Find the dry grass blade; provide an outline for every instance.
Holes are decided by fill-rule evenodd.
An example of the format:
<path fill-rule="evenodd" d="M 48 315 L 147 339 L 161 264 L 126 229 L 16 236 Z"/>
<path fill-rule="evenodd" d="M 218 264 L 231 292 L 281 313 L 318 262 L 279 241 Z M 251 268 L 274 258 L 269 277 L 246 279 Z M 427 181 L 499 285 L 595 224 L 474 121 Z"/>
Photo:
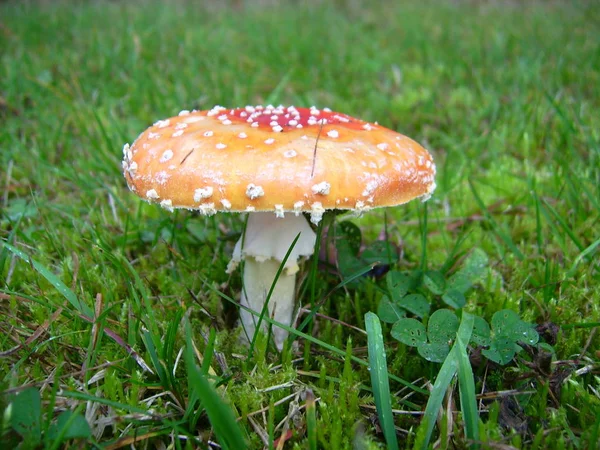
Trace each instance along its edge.
<path fill-rule="evenodd" d="M 34 333 L 22 344 L 20 344 L 6 351 L 0 352 L 0 358 L 9 356 L 16 353 L 26 347 L 27 347 L 37 340 L 40 336 L 46 332 L 48 328 L 52 323 L 56 321 L 63 311 L 63 307 L 59 307 L 52 315 L 48 320 L 44 321 L 44 323 L 36 329 Z M 7 299 L 11 297 L 4 294 L 0 293 L 0 298 Z"/>
<path fill-rule="evenodd" d="M 139 354 L 116 333 L 107 328 L 103 328 L 102 331 L 119 345 L 127 351 L 127 352 L 144 371 L 154 375 L 153 371 L 150 367 Z M 95 322 L 90 318 L 83 315 L 79 315 L 80 318 L 88 322 L 93 324 Z"/>
<path fill-rule="evenodd" d="M 126 447 L 134 448 L 134 444 L 147 440 L 160 435 L 165 434 L 160 432 L 151 432 L 140 435 L 128 436 L 118 439 L 116 442 L 105 447 L 104 446 L 105 450 L 115 450 Z"/>

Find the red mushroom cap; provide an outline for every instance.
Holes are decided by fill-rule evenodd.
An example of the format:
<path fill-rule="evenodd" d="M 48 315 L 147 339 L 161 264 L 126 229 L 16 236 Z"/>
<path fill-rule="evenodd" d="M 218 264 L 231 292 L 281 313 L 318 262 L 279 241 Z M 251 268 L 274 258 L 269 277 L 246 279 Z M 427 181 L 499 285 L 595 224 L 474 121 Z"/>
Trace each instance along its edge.
<path fill-rule="evenodd" d="M 159 121 L 142 133 L 132 145 L 124 147 L 124 173 L 130 189 L 146 200 L 160 203 L 162 207 L 196 209 L 207 215 L 220 211 L 274 211 L 278 216 L 287 211 L 321 213 L 327 209 L 343 209 L 358 210 L 401 204 L 418 197 L 428 198 L 435 188 L 435 167 L 431 155 L 416 142 L 390 129 L 326 109 L 262 106 L 228 109 L 218 106 L 208 111 L 182 111 L 179 116 Z"/>

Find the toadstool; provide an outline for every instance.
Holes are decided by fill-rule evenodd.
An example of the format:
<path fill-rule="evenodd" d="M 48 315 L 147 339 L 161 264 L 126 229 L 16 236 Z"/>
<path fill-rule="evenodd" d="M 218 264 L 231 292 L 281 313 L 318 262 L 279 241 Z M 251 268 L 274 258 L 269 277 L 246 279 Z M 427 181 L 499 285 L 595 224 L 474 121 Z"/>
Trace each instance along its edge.
<path fill-rule="evenodd" d="M 363 212 L 372 208 L 398 205 L 418 197 L 427 200 L 435 188 L 435 167 L 431 155 L 418 143 L 390 129 L 326 109 L 285 107 L 268 105 L 228 109 L 220 106 L 204 111 L 181 111 L 178 116 L 159 121 L 142 133 L 131 146 L 124 145 L 123 171 L 129 188 L 146 201 L 156 203 L 167 209 L 186 208 L 207 216 L 223 211 L 250 213 L 245 234 L 236 245 L 228 271 L 233 270 L 241 260 L 245 260 L 241 304 L 259 313 L 283 259 L 296 236 L 300 235 L 276 284 L 268 306 L 269 315 L 276 321 L 289 326 L 293 319 L 296 271 L 301 258 L 312 255 L 316 236 L 303 214 L 314 224 L 318 224 L 326 210 L 335 209 Z M 257 318 L 242 309 L 241 320 L 248 336 L 253 337 Z M 274 327 L 276 345 L 281 349 L 287 333 L 284 329 Z"/>

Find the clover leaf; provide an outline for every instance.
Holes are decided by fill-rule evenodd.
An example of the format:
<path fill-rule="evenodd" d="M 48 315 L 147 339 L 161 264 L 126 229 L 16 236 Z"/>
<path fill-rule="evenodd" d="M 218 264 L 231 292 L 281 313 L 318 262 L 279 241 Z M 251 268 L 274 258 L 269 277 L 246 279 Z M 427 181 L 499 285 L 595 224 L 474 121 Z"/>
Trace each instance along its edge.
<path fill-rule="evenodd" d="M 441 295 L 445 292 L 446 282 L 444 276 L 441 272 L 437 271 L 428 271 L 424 274 L 423 281 L 423 285 L 431 292 L 435 295 Z"/>
<path fill-rule="evenodd" d="M 379 303 L 377 313 L 381 321 L 388 323 L 394 323 L 400 319 L 404 318 L 408 312 L 420 318 L 424 317 L 429 313 L 430 305 L 426 298 L 420 294 L 406 294 L 416 286 L 418 276 L 413 272 L 408 272 L 390 271 L 386 276 L 386 282 L 388 295 L 384 295 Z"/>
<path fill-rule="evenodd" d="M 482 317 L 478 316 L 474 316 L 473 328 L 471 336 L 471 341 L 476 345 L 485 347 L 490 345 L 491 341 L 491 333 L 489 324 Z"/>
<path fill-rule="evenodd" d="M 448 278 L 447 283 L 447 289 L 464 293 L 480 280 L 485 273 L 489 263 L 489 259 L 486 253 L 481 248 L 474 248 L 465 259 L 460 269 L 456 271 L 453 275 Z"/>
<path fill-rule="evenodd" d="M 416 316 L 421 318 L 428 314 L 430 309 L 430 305 L 423 295 L 419 294 L 411 294 L 402 298 L 398 301 L 398 305 Z"/>
<path fill-rule="evenodd" d="M 521 348 L 518 344 L 519 342 L 534 346 L 538 341 L 540 337 L 531 324 L 522 321 L 518 314 L 510 310 L 501 310 L 494 314 L 491 321 L 491 338 L 488 349 L 483 350 L 483 355 L 496 363 L 504 365 L 510 362 Z"/>
<path fill-rule="evenodd" d="M 418 273 L 414 272 L 410 272 L 390 271 L 386 277 L 386 286 L 390 295 L 393 300 L 398 300 L 406 295 L 409 291 L 413 291 L 416 287 L 417 283 Z"/>
<path fill-rule="evenodd" d="M 410 318 L 405 318 L 396 322 L 392 328 L 391 333 L 394 338 L 407 345 L 415 347 L 427 342 L 427 333 L 424 325 L 418 320 Z"/>
<path fill-rule="evenodd" d="M 388 323 L 394 323 L 406 316 L 406 312 L 397 302 L 393 302 L 388 296 L 384 296 L 380 301 L 379 306 L 378 304 L 377 314 L 381 321 Z"/>
<path fill-rule="evenodd" d="M 427 333 L 430 342 L 439 343 L 447 343 L 455 338 L 459 325 L 459 321 L 455 313 L 447 309 L 441 309 L 434 312 L 429 319 Z"/>
<path fill-rule="evenodd" d="M 450 344 L 455 338 L 460 322 L 452 310 L 442 309 L 434 312 L 429 319 L 427 328 L 420 321 L 410 318 L 399 319 L 392 328 L 391 334 L 396 339 L 405 344 L 413 347 L 417 347 L 419 354 L 427 360 L 433 362 L 442 362 L 446 357 L 450 350 Z"/>
<path fill-rule="evenodd" d="M 444 361 L 449 353 L 450 349 L 449 344 L 445 343 L 425 343 L 417 347 L 418 353 L 425 359 L 431 362 L 436 362 L 440 363 Z"/>

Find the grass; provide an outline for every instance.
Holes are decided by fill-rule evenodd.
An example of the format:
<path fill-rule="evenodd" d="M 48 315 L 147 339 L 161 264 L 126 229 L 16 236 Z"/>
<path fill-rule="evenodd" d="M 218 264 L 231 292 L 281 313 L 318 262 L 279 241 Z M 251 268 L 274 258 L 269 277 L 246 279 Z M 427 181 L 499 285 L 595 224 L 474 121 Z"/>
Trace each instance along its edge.
<path fill-rule="evenodd" d="M 126 2 L 3 2 L 0 6 L 0 387 L 0 409 L 12 402 L 12 415 L 0 420 L 0 439 L 23 448 L 78 445 L 94 448 L 240 448 L 242 440 L 249 448 L 384 448 L 395 433 L 399 449 L 427 446 L 420 419 L 431 397 L 442 403 L 430 443 L 438 448 L 510 445 L 517 448 L 581 449 L 599 446 L 600 214 L 600 45 L 596 37 L 600 10 L 595 2 L 382 2 L 375 7 L 345 2 L 250 6 L 242 13 L 213 3 L 140 1 Z M 508 308 L 539 327 L 540 341 L 503 366 L 485 360 L 476 345 L 459 338 L 452 353 L 459 376 L 429 395 L 442 365 L 425 361 L 415 349 L 392 339 L 388 323 L 377 334 L 374 315 L 386 292 L 385 277 L 341 277 L 306 265 L 301 301 L 310 318 L 292 346 L 280 354 L 260 335 L 251 354 L 238 341 L 236 296 L 241 290 L 241 276 L 224 272 L 244 220 L 235 214 L 203 218 L 188 212 L 170 213 L 141 201 L 127 190 L 120 168 L 121 148 L 155 120 L 177 114 L 182 109 L 259 103 L 327 106 L 398 130 L 427 145 L 438 164 L 437 190 L 431 200 L 349 219 L 357 225 L 367 246 L 373 246 L 384 229 L 391 248 L 402 247 L 402 256 L 392 267 L 398 271 L 435 270 L 449 281 L 476 247 L 488 257 L 486 273 L 467 294 L 463 310 L 490 320 L 495 312 Z M 379 346 L 382 335 L 388 362 L 366 352 Z M 426 293 L 432 311 L 445 306 L 438 296 Z M 378 371 L 373 383 L 368 360 Z M 368 270 L 369 258 L 354 273 Z"/>

